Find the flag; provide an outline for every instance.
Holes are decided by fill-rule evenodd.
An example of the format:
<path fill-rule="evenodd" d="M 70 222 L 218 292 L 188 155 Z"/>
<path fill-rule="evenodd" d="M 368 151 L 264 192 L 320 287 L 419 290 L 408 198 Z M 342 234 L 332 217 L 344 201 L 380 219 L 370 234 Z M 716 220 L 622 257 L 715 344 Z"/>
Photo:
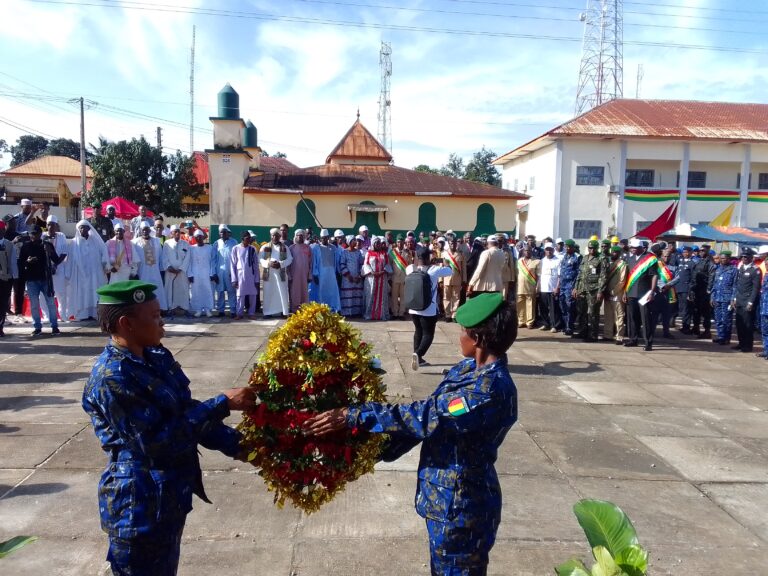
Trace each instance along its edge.
<path fill-rule="evenodd" d="M 677 215 L 678 202 L 674 202 L 655 220 L 645 228 L 637 232 L 634 236 L 648 238 L 653 241 L 659 236 L 671 229 L 675 227 L 675 223 Z"/>

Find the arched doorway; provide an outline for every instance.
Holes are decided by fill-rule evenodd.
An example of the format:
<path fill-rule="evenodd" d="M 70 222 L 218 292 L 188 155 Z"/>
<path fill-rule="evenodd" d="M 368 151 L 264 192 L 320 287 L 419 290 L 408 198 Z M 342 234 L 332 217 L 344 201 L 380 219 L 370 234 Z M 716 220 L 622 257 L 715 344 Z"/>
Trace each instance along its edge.
<path fill-rule="evenodd" d="M 476 226 L 472 236 L 478 236 L 497 232 L 495 224 L 495 208 L 490 204 L 484 203 L 477 206 Z"/>
<path fill-rule="evenodd" d="M 437 230 L 436 217 L 436 208 L 434 204 L 430 202 L 425 202 L 420 205 L 419 209 L 417 230 L 416 231 L 417 235 L 421 232 L 428 234 L 429 232 Z"/>
<path fill-rule="evenodd" d="M 315 217 L 316 211 L 315 203 L 311 200 L 307 199 L 300 199 L 296 207 L 296 222 L 294 228 L 300 228 L 304 229 L 311 228 L 316 233 L 318 233 Z"/>
<path fill-rule="evenodd" d="M 356 234 L 360 226 L 364 225 L 368 227 L 370 235 L 380 235 L 384 233 L 380 226 L 379 221 L 379 212 L 373 212 L 355 211 L 355 223 L 353 232 Z M 375 206 L 374 202 L 365 200 L 358 203 L 361 205 L 368 205 Z"/>

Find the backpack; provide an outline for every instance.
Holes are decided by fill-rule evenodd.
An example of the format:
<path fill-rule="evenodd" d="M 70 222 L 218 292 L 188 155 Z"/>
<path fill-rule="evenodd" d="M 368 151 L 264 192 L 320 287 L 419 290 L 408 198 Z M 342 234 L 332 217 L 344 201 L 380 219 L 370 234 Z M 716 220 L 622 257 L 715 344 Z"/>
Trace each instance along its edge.
<path fill-rule="evenodd" d="M 415 311 L 422 311 L 428 308 L 432 302 L 432 282 L 428 272 L 417 269 L 405 277 L 404 296 L 404 304 L 406 309 L 411 309 Z"/>

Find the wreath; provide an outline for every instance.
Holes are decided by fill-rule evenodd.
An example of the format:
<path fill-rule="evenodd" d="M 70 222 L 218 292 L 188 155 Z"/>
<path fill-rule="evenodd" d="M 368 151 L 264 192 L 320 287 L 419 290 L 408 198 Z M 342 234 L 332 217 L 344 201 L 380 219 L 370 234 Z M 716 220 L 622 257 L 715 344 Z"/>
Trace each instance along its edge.
<path fill-rule="evenodd" d="M 359 332 L 325 304 L 307 303 L 291 316 L 284 325 L 270 335 L 265 352 L 254 367 L 248 384 L 257 392 L 257 406 L 245 412 L 238 428 L 244 436 L 242 444 L 248 451 L 248 461 L 258 467 L 268 489 L 275 492 L 275 504 L 281 509 L 287 499 L 308 514 L 316 511 L 344 488 L 346 484 L 373 470 L 386 437 L 356 428 L 347 429 L 320 437 L 304 436 L 301 425 L 311 417 L 326 410 L 369 401 L 385 401 L 379 358 L 374 357 L 372 347 L 363 341 Z"/>

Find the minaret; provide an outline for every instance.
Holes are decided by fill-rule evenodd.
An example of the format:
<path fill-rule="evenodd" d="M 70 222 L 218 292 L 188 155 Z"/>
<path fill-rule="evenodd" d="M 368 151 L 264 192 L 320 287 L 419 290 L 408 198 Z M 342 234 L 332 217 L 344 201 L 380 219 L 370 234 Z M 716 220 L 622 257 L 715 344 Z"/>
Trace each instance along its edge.
<path fill-rule="evenodd" d="M 218 115 L 209 119 L 213 125 L 213 149 L 206 150 L 210 174 L 210 211 L 212 224 L 243 224 L 244 207 L 243 186 L 248 176 L 252 155 L 244 148 L 246 128 L 245 122 L 240 118 L 239 103 L 239 94 L 227 83 L 218 94 Z"/>
<path fill-rule="evenodd" d="M 260 162 L 262 150 L 258 145 L 258 134 L 256 126 L 252 122 L 251 120 L 248 120 L 245 125 L 245 129 L 243 137 L 243 149 L 251 155 L 251 159 L 249 169 L 251 172 L 260 171 Z"/>

